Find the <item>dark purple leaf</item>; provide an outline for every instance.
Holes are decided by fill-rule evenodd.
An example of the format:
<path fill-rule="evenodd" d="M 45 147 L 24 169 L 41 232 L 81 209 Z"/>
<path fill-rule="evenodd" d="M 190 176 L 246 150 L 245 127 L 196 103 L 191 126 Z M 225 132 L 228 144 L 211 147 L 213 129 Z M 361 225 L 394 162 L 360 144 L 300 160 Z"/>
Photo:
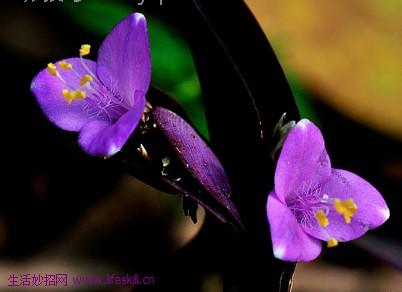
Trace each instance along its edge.
<path fill-rule="evenodd" d="M 293 265 L 273 260 L 268 226 L 265 215 L 265 206 L 268 193 L 273 187 L 274 162 L 269 157 L 276 144 L 272 136 L 275 125 L 285 111 L 290 119 L 299 119 L 299 115 L 286 79 L 278 61 L 263 32 L 244 2 L 240 0 L 186 0 L 171 4 L 173 20 L 183 32 L 192 50 L 200 79 L 205 103 L 211 139 L 211 145 L 224 166 L 233 187 L 233 199 L 242 217 L 246 230 L 241 236 L 238 248 L 227 252 L 237 255 L 234 263 L 228 263 L 229 268 L 236 265 L 241 268 L 233 270 L 237 291 L 287 291 Z M 251 278 L 259 280 L 251 282 L 241 280 Z"/>
<path fill-rule="evenodd" d="M 370 234 L 368 234 L 363 237 L 355 241 L 354 244 L 378 258 L 388 264 L 392 265 L 398 270 L 402 271 L 402 253 L 401 242 L 393 240 L 389 238 L 383 238 Z"/>
<path fill-rule="evenodd" d="M 176 114 L 169 110 L 161 107 L 156 107 L 152 112 L 153 118 L 158 127 L 166 138 L 186 170 L 201 187 L 200 193 L 192 193 L 184 188 L 182 188 L 186 194 L 201 204 L 223 221 L 227 221 L 228 216 L 232 221 L 240 223 L 240 218 L 234 205 L 230 200 L 231 192 L 231 188 L 224 170 L 221 164 L 209 147 L 197 133 L 186 121 Z M 181 185 L 180 181 L 182 178 L 178 177 L 176 182 L 177 186 Z"/>
<path fill-rule="evenodd" d="M 175 194 L 179 192 L 179 190 L 161 178 L 160 172 L 155 172 L 154 165 L 143 159 L 143 158 L 138 148 L 140 147 L 140 142 L 142 139 L 141 134 L 141 130 L 137 130 L 134 136 L 118 155 L 113 158 L 121 163 L 123 161 L 123 167 L 127 172 L 155 188 L 165 192 Z M 177 102 L 162 91 L 157 88 L 151 86 L 148 91 L 147 95 L 147 99 L 151 104 L 164 107 L 179 114 L 182 118 L 188 121 L 185 113 L 181 107 Z M 139 155 L 134 155 L 137 151 Z M 142 123 L 139 127 L 143 127 Z M 159 166 L 155 167 L 159 170 Z"/>
<path fill-rule="evenodd" d="M 150 103 L 147 111 L 134 135 L 120 153 L 114 158 L 122 163 L 128 172 L 154 187 L 166 192 L 185 195 L 183 205 L 185 214 L 189 216 L 196 222 L 196 206 L 192 201 L 199 203 L 222 221 L 231 223 L 237 227 L 241 227 L 240 216 L 230 198 L 231 194 L 231 189 L 228 179 L 222 166 L 218 159 L 198 133 L 190 125 L 186 120 L 186 116 L 179 105 L 167 95 L 155 88 L 151 88 L 147 96 Z M 172 111 L 179 113 L 182 117 Z"/>

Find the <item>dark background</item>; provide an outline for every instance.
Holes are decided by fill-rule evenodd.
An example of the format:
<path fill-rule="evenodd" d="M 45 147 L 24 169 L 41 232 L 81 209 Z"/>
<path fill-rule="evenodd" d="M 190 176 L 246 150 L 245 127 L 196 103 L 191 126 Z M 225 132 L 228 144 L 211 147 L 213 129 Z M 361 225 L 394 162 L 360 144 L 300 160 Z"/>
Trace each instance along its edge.
<path fill-rule="evenodd" d="M 203 224 L 204 212 L 200 211 L 200 222 L 194 226 L 182 213 L 180 197 L 162 193 L 125 174 L 113 162 L 90 157 L 81 151 L 76 142 L 76 134 L 59 130 L 44 117 L 29 90 L 32 77 L 49 62 L 77 55 L 81 43 L 92 43 L 93 58 L 103 38 L 117 21 L 133 11 L 142 11 L 148 18 L 153 62 L 153 84 L 163 89 L 180 102 L 196 127 L 205 137 L 209 137 L 199 82 L 190 49 L 172 18 L 172 12 L 169 8 L 169 0 L 164 0 L 163 6 L 146 4 L 139 6 L 133 1 L 82 0 L 78 3 L 72 2 L 17 1 L 0 3 L 1 102 L 1 148 L 0 255 L 0 289 L 6 289 L 8 274 L 31 272 L 53 273 L 64 272 L 75 275 L 142 272 L 161 277 L 160 272 L 175 253 L 195 236 Z M 381 71 L 381 64 L 401 64 L 400 54 L 395 57 L 384 47 L 402 48 L 395 25 L 398 15 L 394 10 L 359 1 L 338 2 L 340 6 L 331 7 L 339 16 L 330 25 L 312 7 L 314 1 L 303 1 L 290 7 L 283 4 L 255 0 L 247 2 L 270 37 L 290 83 L 302 116 L 312 119 L 321 126 L 334 166 L 356 172 L 377 187 L 384 196 L 391 211 L 391 218 L 385 225 L 352 244 L 345 244 L 326 252 L 314 263 L 298 265 L 295 275 L 295 291 L 398 291 L 402 285 L 402 276 L 385 262 L 401 265 L 401 241 L 402 123 L 398 114 L 402 114 L 401 70 Z M 189 269 L 206 271 L 201 278 L 197 277 L 189 291 L 221 291 L 222 279 L 217 266 L 194 262 Z M 344 27 L 339 31 L 312 31 L 309 27 Z M 361 21 L 370 28 L 368 35 L 360 36 Z M 352 36 L 349 43 L 337 41 L 336 35 L 347 35 Z M 365 65 L 353 64 L 356 53 Z M 376 87 L 373 80 L 386 80 Z M 378 46 L 378 35 L 386 36 Z M 294 25 L 301 23 L 307 26 L 297 26 L 295 38 Z M 355 40 L 357 46 L 344 47 Z M 182 279 L 176 281 L 191 282 L 192 278 Z M 366 78 L 366 70 L 375 77 Z M 362 10 L 369 16 L 362 17 Z M 356 22 L 345 21 L 354 18 Z"/>

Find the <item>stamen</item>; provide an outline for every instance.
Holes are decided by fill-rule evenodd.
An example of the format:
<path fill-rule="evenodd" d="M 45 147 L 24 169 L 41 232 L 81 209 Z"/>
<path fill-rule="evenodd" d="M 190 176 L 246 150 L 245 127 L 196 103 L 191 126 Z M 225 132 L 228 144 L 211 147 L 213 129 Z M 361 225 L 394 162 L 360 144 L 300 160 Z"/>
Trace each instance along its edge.
<path fill-rule="evenodd" d="M 58 64 L 59 67 L 64 70 L 71 70 L 73 68 L 72 64 L 69 63 L 65 61 L 60 61 Z"/>
<path fill-rule="evenodd" d="M 83 58 L 82 57 L 87 55 L 91 52 L 90 51 L 91 46 L 88 44 L 82 44 L 80 50 L 79 49 L 80 57 L 81 64 L 86 72 L 90 75 L 95 79 L 94 81 L 96 81 L 96 79 L 94 74 L 88 67 L 85 63 Z"/>
<path fill-rule="evenodd" d="M 71 95 L 68 89 L 63 89 L 62 94 L 68 104 L 70 105 L 72 101 L 71 96 Z"/>
<path fill-rule="evenodd" d="M 322 210 L 318 210 L 316 213 L 316 219 L 320 226 L 325 227 L 327 227 L 329 225 L 329 221 L 325 214 Z"/>
<path fill-rule="evenodd" d="M 58 75 L 57 72 L 56 66 L 52 63 L 48 63 L 47 67 L 48 71 L 51 75 L 56 76 Z"/>
<path fill-rule="evenodd" d="M 73 100 L 82 100 L 86 98 L 86 93 L 83 91 L 79 90 L 71 91 L 71 93 L 68 89 L 64 89 L 62 92 L 62 94 L 66 101 L 69 105 L 71 104 Z"/>
<path fill-rule="evenodd" d="M 93 77 L 91 75 L 87 74 L 88 75 L 84 75 L 80 80 L 80 86 L 82 87 L 88 82 L 93 81 Z"/>
<path fill-rule="evenodd" d="M 56 66 L 52 63 L 48 63 L 48 70 L 50 74 L 57 77 L 64 85 L 64 89 L 60 92 L 69 106 L 75 101 L 86 100 L 83 104 L 83 110 L 87 112 L 89 118 L 98 117 L 109 119 L 111 122 L 131 108 L 124 103 L 124 99 L 120 99 L 107 89 L 104 86 L 89 67 L 90 63 L 82 57 L 90 53 L 91 45 L 85 44 L 81 46 L 79 51 L 81 64 L 82 68 L 76 66 L 65 60 L 57 62 Z M 57 69 L 68 70 L 78 78 L 73 80 L 67 72 L 62 72 Z M 62 78 L 65 73 L 66 75 L 66 79 Z"/>
<path fill-rule="evenodd" d="M 86 98 L 86 94 L 85 91 L 79 90 L 74 91 L 72 93 L 73 99 L 81 100 Z"/>
<path fill-rule="evenodd" d="M 91 46 L 88 44 L 83 44 L 80 49 L 79 52 L 81 57 L 86 55 L 90 54 L 90 50 Z"/>
<path fill-rule="evenodd" d="M 80 85 L 81 87 L 85 86 L 85 85 L 88 81 L 92 81 L 93 79 L 93 77 L 91 75 L 87 74 L 88 75 L 92 78 L 90 80 L 89 77 L 84 77 L 87 79 L 88 79 L 82 86 L 81 84 L 83 81 L 84 76 L 83 78 L 74 68 L 73 69 L 72 67 L 72 71 L 76 76 L 76 77 L 80 79 Z M 93 88 L 88 84 L 87 89 L 90 90 Z M 81 60 L 83 59 L 81 58 L 80 58 Z"/>
<path fill-rule="evenodd" d="M 327 247 L 329 248 L 336 247 L 338 245 L 338 241 L 334 238 L 329 238 L 327 241 Z"/>
<path fill-rule="evenodd" d="M 58 77 L 63 83 L 71 87 L 72 87 L 71 84 L 70 85 L 67 81 L 66 82 L 63 78 L 59 73 L 56 68 L 56 66 L 52 63 L 48 63 L 47 68 L 49 73 L 54 76 Z M 58 63 L 60 64 L 62 62 L 64 62 L 62 61 L 60 62 Z"/>
<path fill-rule="evenodd" d="M 349 199 L 342 201 L 338 199 L 335 199 L 334 202 L 335 211 L 344 216 L 344 219 L 347 224 L 350 224 L 351 222 L 351 217 L 356 213 L 357 209 L 358 209 L 356 204 L 354 203 L 353 199 L 349 198 Z"/>

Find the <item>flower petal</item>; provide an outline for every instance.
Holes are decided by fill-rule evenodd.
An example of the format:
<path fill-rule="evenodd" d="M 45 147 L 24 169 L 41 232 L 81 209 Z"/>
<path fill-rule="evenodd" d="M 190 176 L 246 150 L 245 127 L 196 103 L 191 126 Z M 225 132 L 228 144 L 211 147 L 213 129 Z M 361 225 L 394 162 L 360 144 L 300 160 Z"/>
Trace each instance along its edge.
<path fill-rule="evenodd" d="M 306 119 L 301 119 L 291 131 L 286 139 L 277 164 L 275 175 L 275 190 L 278 197 L 283 203 L 287 197 L 298 192 L 296 191 L 308 187 L 315 187 L 323 183 L 331 175 L 331 164 L 325 146 L 324 140 L 320 131 L 313 123 Z"/>
<path fill-rule="evenodd" d="M 134 105 L 133 97 L 135 90 L 147 92 L 150 83 L 151 75 L 151 65 L 150 52 L 146 21 L 144 16 L 138 13 L 134 13 L 125 18 L 115 26 L 106 38 L 99 49 L 97 66 L 97 74 L 100 79 L 109 90 L 120 97 L 125 99 L 129 105 Z"/>
<path fill-rule="evenodd" d="M 93 156 L 108 157 L 113 155 L 120 151 L 135 129 L 136 128 L 145 108 L 145 94 L 139 91 L 136 91 L 135 96 L 135 106 L 129 111 L 120 117 L 120 119 L 114 124 L 107 121 L 103 121 L 95 120 L 88 123 L 80 130 L 79 143 L 84 151 Z"/>
<path fill-rule="evenodd" d="M 314 237 L 325 240 L 329 237 L 333 237 L 339 241 L 343 242 L 352 240 L 362 236 L 369 230 L 377 227 L 383 224 L 389 217 L 390 213 L 385 201 L 379 192 L 370 184 L 362 178 L 348 171 L 337 169 L 333 169 L 331 177 L 321 190 L 331 198 L 337 198 L 341 200 L 352 199 L 357 206 L 357 211 L 351 218 L 350 224 L 346 223 L 342 215 L 338 213 L 332 208 L 328 215 L 329 225 L 324 228 L 320 228 L 317 224 L 303 229 Z"/>
<path fill-rule="evenodd" d="M 83 101 L 75 101 L 69 105 L 62 95 L 63 89 L 70 89 L 59 78 L 50 74 L 47 69 L 42 69 L 34 78 L 31 84 L 31 90 L 40 106 L 42 110 L 50 121 L 62 129 L 72 131 L 79 131 L 83 125 L 87 122 L 87 116 L 83 110 Z M 70 70 L 59 70 L 62 77 L 66 82 L 79 88 L 79 78 Z M 64 60 L 73 65 L 74 70 L 80 75 L 83 76 L 88 73 L 83 67 L 79 58 L 72 58 Z M 96 63 L 89 60 L 84 60 L 85 64 L 91 71 L 95 72 L 96 68 Z"/>
<path fill-rule="evenodd" d="M 280 201 L 275 192 L 274 191 L 269 194 L 267 204 L 267 214 L 270 227 L 274 256 L 279 259 L 294 262 L 301 262 L 310 261 L 318 257 L 321 251 L 322 247 L 321 241 L 316 239 L 305 233 L 299 225 L 290 209 Z"/>

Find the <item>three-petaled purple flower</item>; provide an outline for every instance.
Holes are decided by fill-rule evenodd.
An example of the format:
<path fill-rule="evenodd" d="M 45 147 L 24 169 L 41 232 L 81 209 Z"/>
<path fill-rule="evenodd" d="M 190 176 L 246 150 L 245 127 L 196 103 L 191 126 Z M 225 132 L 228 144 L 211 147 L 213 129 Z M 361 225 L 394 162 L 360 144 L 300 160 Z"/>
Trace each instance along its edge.
<path fill-rule="evenodd" d="M 79 144 L 89 155 L 108 157 L 119 151 L 124 145 L 137 126 L 143 114 L 146 102 L 145 95 L 150 84 L 151 74 L 151 65 L 149 44 L 146 21 L 142 14 L 134 13 L 122 20 L 111 32 L 106 38 L 99 49 L 97 62 L 82 58 L 90 53 L 90 45 L 82 45 L 80 51 L 80 58 L 71 58 L 56 62 L 56 64 L 51 63 L 35 77 L 31 85 L 31 89 L 46 116 L 60 128 L 71 131 L 79 131 Z"/>
<path fill-rule="evenodd" d="M 389 218 L 390 212 L 384 200 L 379 192 L 365 180 L 353 173 L 343 170 L 331 168 L 331 163 L 320 131 L 310 120 L 304 119 L 295 125 L 288 135 L 282 149 L 277 165 L 275 175 L 275 189 L 269 195 L 267 205 L 267 214 L 270 227 L 274 256 L 280 259 L 293 262 L 304 261 L 310 261 L 319 256 L 322 248 L 322 241 L 327 241 L 328 248 L 335 246 L 340 242 L 350 241 L 364 235 L 368 230 L 378 227 Z"/>

